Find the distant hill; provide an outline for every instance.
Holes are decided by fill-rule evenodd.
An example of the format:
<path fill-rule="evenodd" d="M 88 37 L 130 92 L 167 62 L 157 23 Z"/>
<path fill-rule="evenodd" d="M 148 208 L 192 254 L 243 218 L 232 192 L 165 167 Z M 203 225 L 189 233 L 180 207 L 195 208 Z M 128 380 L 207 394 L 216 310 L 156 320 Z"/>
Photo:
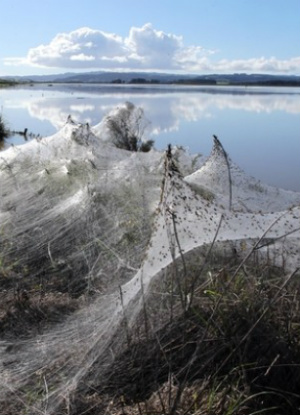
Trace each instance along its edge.
<path fill-rule="evenodd" d="M 11 77 L 3 77 L 3 79 L 8 81 L 27 82 L 84 83 L 127 83 L 140 84 L 151 83 L 197 85 L 259 85 L 282 86 L 300 86 L 300 76 L 288 75 L 251 74 L 242 73 L 228 74 L 221 75 L 219 74 L 199 75 L 161 73 L 155 72 L 109 72 L 101 71 L 99 72 L 73 73 L 69 73 L 49 75 L 39 75 Z"/>

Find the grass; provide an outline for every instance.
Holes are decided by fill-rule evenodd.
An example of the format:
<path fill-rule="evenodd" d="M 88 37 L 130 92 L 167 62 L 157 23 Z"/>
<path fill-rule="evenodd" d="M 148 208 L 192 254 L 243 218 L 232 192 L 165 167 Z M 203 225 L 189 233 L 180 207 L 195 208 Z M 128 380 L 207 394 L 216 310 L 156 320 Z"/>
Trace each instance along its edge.
<path fill-rule="evenodd" d="M 56 413 L 63 415 L 94 415 L 98 414 L 125 415 L 251 415 L 259 414 L 284 415 L 300 415 L 300 289 L 299 270 L 287 275 L 283 269 L 275 267 L 268 258 L 258 257 L 256 248 L 264 235 L 253 246 L 252 254 L 242 260 L 231 242 L 216 242 L 183 254 L 159 274 L 145 295 L 137 318 L 131 318 L 135 304 L 130 304 L 118 331 L 105 351 L 110 358 L 93 359 L 93 365 L 72 392 L 66 391 L 66 400 Z M 52 248 L 42 253 L 38 260 L 37 253 L 28 259 L 26 264 L 8 264 L 4 239 L 0 248 L 3 253 L 0 269 L 1 286 L 0 299 L 0 334 L 3 339 L 12 341 L 13 347 L 17 346 L 16 339 L 34 340 L 37 334 L 42 334 L 80 308 L 81 301 L 90 301 L 88 283 L 82 284 L 81 255 L 76 274 L 63 263 L 55 262 Z M 32 414 L 35 403 L 44 398 L 55 384 L 55 377 L 64 376 L 59 370 L 63 360 L 57 368 L 47 366 L 47 373 L 34 373 L 39 378 L 37 385 L 30 383 L 1 406 L 0 415 L 17 413 Z M 129 204 L 122 209 L 124 220 L 118 227 L 124 229 L 124 235 L 116 245 L 124 253 L 135 245 L 145 230 L 140 219 L 135 223 Z M 113 261 L 118 251 L 109 250 L 107 262 L 107 273 L 113 281 L 117 272 Z M 101 250 L 108 247 L 97 246 L 96 257 L 104 260 Z M 179 247 L 175 218 L 173 217 L 174 236 Z M 46 270 L 43 265 L 49 257 L 51 264 Z M 142 209 L 137 213 L 142 219 L 146 212 Z M 37 267 L 46 275 L 36 275 Z M 73 233 L 78 229 L 75 222 L 71 229 Z M 61 236 L 62 241 L 75 241 Z M 71 282 L 81 283 L 74 288 Z M 214 196 L 205 193 L 208 199 Z M 56 249 L 60 249 L 59 238 Z M 52 383 L 46 383 L 52 377 Z"/>
<path fill-rule="evenodd" d="M 127 323 L 121 327 L 117 336 L 126 339 L 121 349 L 114 351 L 114 341 L 109 352 L 115 354 L 114 362 L 105 369 L 96 362 L 71 398 L 68 407 L 60 409 L 60 414 L 77 415 L 109 414 L 114 415 L 252 415 L 256 414 L 287 415 L 300 415 L 300 284 L 298 271 L 287 275 L 280 269 L 253 257 L 241 268 L 240 259 L 222 249 L 222 244 L 215 244 L 209 258 L 203 266 L 209 248 L 187 254 L 184 268 L 180 259 L 176 261 L 176 279 L 174 275 L 174 264 L 168 267 L 153 285 L 138 319 L 130 329 Z M 9 297 L 7 291 L 0 297 L 9 307 L 3 307 L 0 317 L 0 332 L 2 338 L 10 338 L 20 334 L 20 327 L 25 338 L 58 322 L 77 308 L 77 300 L 71 300 L 67 294 L 56 298 L 54 292 L 41 294 L 38 288 L 27 286 L 27 292 L 17 292 Z M 182 287 L 193 288 L 193 302 L 183 310 L 180 292 Z M 6 415 L 16 410 L 13 400 L 0 413 Z M 33 396 L 28 391 L 29 405 Z"/>
<path fill-rule="evenodd" d="M 284 276 L 282 271 L 267 264 L 256 267 L 252 263 L 252 269 L 245 274 L 243 270 L 235 275 L 235 267 L 209 271 L 208 278 L 195 288 L 194 302 L 187 312 L 182 309 L 179 299 L 166 293 L 154 294 L 149 298 L 137 324 L 130 334 L 131 341 L 127 349 L 118 355 L 114 363 L 93 388 L 84 395 L 75 397 L 76 414 L 84 413 L 134 414 L 167 414 L 220 415 L 281 414 L 292 415 L 300 413 L 300 353 L 299 272 Z M 170 318 L 171 301 L 173 312 Z M 87 401 L 90 405 L 90 410 L 86 405 Z M 94 412 L 96 407 L 101 412 Z"/>

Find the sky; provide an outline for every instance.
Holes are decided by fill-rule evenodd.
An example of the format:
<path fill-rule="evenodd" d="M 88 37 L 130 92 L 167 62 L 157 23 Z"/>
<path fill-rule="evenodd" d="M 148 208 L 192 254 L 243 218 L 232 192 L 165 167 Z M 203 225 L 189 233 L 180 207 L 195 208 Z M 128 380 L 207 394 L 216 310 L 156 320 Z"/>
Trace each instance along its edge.
<path fill-rule="evenodd" d="M 215 73 L 259 73 L 300 75 L 300 0 L 85 0 L 0 0 L 1 19 L 0 30 L 0 76 L 34 75 L 51 74 L 67 72 L 114 71 L 147 71 L 200 74 Z"/>

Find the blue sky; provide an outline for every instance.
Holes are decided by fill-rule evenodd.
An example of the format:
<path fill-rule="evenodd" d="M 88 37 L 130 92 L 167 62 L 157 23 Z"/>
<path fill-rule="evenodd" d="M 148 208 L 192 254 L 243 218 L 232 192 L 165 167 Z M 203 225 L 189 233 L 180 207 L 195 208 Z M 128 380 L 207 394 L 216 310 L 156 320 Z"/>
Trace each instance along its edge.
<path fill-rule="evenodd" d="M 104 70 L 143 71 L 157 71 L 187 73 L 232 73 L 236 72 L 286 74 L 300 75 L 300 0 L 86 0 L 0 0 L 1 9 L 0 42 L 0 75 L 21 75 Z"/>

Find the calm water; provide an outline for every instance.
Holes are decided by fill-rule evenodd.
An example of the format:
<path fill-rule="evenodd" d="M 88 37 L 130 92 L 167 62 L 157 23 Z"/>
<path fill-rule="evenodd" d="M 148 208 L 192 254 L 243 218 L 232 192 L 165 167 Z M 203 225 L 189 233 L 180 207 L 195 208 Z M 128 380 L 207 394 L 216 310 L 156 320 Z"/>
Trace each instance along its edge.
<path fill-rule="evenodd" d="M 165 148 L 168 143 L 189 147 L 190 151 L 208 155 L 211 149 L 213 133 L 217 135 L 233 160 L 249 174 L 267 183 L 287 189 L 300 191 L 300 88 L 222 87 L 201 87 L 105 85 L 38 85 L 0 90 L 0 111 L 12 130 L 20 131 L 27 127 L 29 132 L 43 136 L 51 135 L 63 126 L 69 114 L 78 122 L 96 124 L 115 106 L 125 101 L 130 101 L 144 108 L 145 114 L 150 122 L 147 135 L 155 140 L 155 146 L 160 149 Z M 5 143 L 6 148 L 12 142 L 19 144 L 24 143 L 22 137 L 16 136 Z"/>

